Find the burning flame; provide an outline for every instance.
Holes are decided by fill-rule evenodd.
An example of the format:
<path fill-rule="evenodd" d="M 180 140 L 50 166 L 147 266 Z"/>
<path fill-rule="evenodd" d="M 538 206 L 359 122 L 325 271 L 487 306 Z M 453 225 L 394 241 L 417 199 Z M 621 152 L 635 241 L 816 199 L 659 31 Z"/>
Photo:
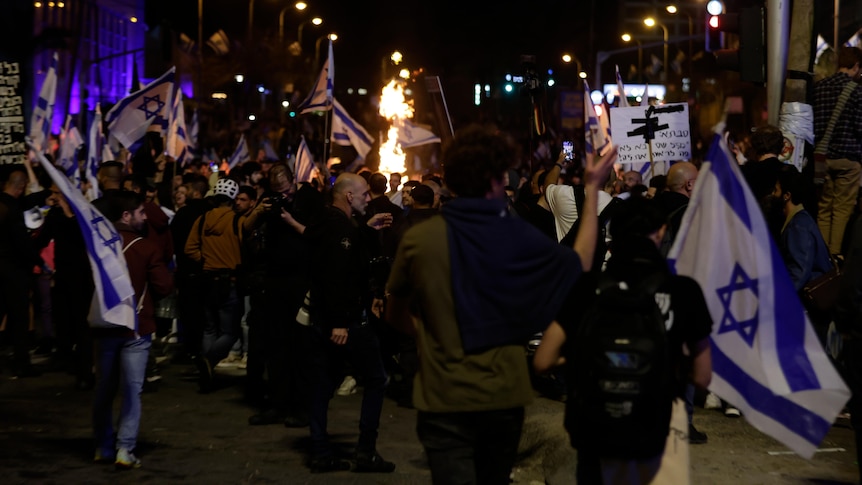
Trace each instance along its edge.
<path fill-rule="evenodd" d="M 401 125 L 402 120 L 413 117 L 414 108 L 405 100 L 402 83 L 392 79 L 383 89 L 381 94 L 379 114 L 391 122 L 386 141 L 382 143 L 379 149 L 380 162 L 378 171 L 384 174 L 388 178 L 393 173 L 404 173 L 406 169 L 405 162 L 406 157 L 398 141 L 398 129 Z"/>

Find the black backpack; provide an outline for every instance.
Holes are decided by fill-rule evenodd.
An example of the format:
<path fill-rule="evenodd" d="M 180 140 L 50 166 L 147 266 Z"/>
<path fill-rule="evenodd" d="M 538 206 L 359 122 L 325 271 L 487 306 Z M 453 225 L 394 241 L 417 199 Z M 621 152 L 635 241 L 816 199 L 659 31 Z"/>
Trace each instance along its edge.
<path fill-rule="evenodd" d="M 662 454 L 668 433 L 674 394 L 665 320 L 655 300 L 655 293 L 666 278 L 664 273 L 657 273 L 649 276 L 635 287 L 629 288 L 604 274 L 600 276 L 595 299 L 586 312 L 569 348 L 569 393 L 565 418 L 573 448 L 591 450 L 601 457 L 623 459 L 644 459 Z"/>

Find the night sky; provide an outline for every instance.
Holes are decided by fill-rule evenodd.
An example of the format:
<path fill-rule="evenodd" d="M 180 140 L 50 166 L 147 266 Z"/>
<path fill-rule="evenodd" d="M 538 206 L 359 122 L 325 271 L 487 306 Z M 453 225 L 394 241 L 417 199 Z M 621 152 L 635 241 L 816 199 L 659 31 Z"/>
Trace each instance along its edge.
<path fill-rule="evenodd" d="M 319 27 L 305 25 L 303 36 L 306 49 L 313 49 L 314 39 L 333 31 L 340 35 L 335 44 L 336 82 L 370 86 L 379 81 L 381 59 L 397 48 L 403 53 L 406 65 L 412 69 L 423 67 L 430 75 L 475 77 L 477 82 L 487 82 L 508 71 L 516 72 L 521 69 L 520 55 L 535 54 L 539 67 L 558 67 L 560 55 L 565 51 L 574 52 L 588 65 L 590 28 L 595 28 L 596 50 L 608 42 L 617 42 L 616 22 L 617 0 L 585 1 L 541 0 L 521 3 L 461 0 L 413 1 L 376 0 L 372 2 L 354 2 L 342 0 L 308 0 L 309 8 L 302 13 L 290 8 L 285 16 L 285 37 L 293 40 L 300 19 L 321 16 L 325 23 Z M 204 0 L 204 39 L 221 27 L 231 39 L 243 41 L 247 35 L 248 3 L 242 0 Z M 175 30 L 197 38 L 197 2 L 193 0 L 147 0 L 147 22 L 151 25 L 166 17 Z M 278 26 L 278 11 L 295 2 L 283 0 L 255 0 L 255 34 L 276 34 Z M 590 3 L 595 3 L 595 14 L 590 14 Z"/>

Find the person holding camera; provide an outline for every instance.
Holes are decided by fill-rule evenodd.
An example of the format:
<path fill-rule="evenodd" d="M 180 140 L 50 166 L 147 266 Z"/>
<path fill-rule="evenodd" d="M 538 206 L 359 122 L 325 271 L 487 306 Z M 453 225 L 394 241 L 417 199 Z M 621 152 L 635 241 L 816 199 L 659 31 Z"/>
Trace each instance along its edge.
<path fill-rule="evenodd" d="M 277 163 L 269 170 L 269 189 L 246 219 L 244 227 L 249 236 L 246 248 L 251 273 L 255 275 L 249 286 L 250 315 L 246 318 L 249 326 L 249 347 L 247 371 L 247 394 L 251 400 L 261 405 L 261 411 L 249 418 L 249 425 L 265 425 L 283 422 L 287 427 L 303 427 L 308 425 L 308 391 L 312 386 L 302 376 L 302 348 L 299 336 L 300 329 L 295 318 L 308 289 L 311 269 L 310 245 L 283 220 L 283 213 L 289 213 L 294 219 L 307 225 L 323 207 L 322 195 L 309 185 L 304 183 L 297 191 L 292 172 L 284 163 Z M 264 371 L 268 377 L 268 382 L 263 381 Z"/>

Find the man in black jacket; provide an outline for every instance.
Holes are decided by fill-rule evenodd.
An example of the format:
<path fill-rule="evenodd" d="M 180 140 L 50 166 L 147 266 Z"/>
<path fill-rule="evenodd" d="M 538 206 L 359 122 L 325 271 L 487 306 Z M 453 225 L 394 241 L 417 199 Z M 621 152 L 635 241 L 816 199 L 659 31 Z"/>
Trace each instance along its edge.
<path fill-rule="evenodd" d="M 177 305 L 180 339 L 188 356 L 196 356 L 200 351 L 204 324 L 201 285 L 193 279 L 199 276 L 201 271 L 200 265 L 189 258 L 184 251 L 185 245 L 195 221 L 212 207 L 210 203 L 204 199 L 204 195 L 208 192 L 209 188 L 206 178 L 201 176 L 195 176 L 188 184 L 189 189 L 186 205 L 177 211 L 170 225 L 176 257 L 175 283 L 178 295 Z"/>
<path fill-rule="evenodd" d="M 308 425 L 307 396 L 310 385 L 301 373 L 303 352 L 298 325 L 295 318 L 309 287 L 309 277 L 312 268 L 311 249 L 307 241 L 282 219 L 282 209 L 300 222 L 307 225 L 322 209 L 324 204 L 320 193 L 307 184 L 295 191 L 294 178 L 287 165 L 278 162 L 270 170 L 269 184 L 270 190 L 264 193 L 259 204 L 249 214 L 244 225 L 246 232 L 244 268 L 252 275 L 248 289 L 250 311 L 247 320 L 249 327 L 249 352 L 246 389 L 249 398 L 262 404 L 263 411 L 248 418 L 251 425 L 264 425 L 282 422 L 289 427 L 303 427 Z M 264 371 L 269 379 L 264 387 Z M 263 394 L 268 394 L 269 400 L 264 403 Z"/>
<path fill-rule="evenodd" d="M 383 368 L 377 336 L 368 324 L 367 309 L 382 306 L 382 300 L 371 302 L 374 296 L 382 297 L 382 287 L 376 296 L 369 284 L 369 242 L 377 235 L 372 231 L 390 227 L 393 215 L 383 212 L 372 217 L 362 226 L 352 216 L 364 214 L 370 200 L 369 184 L 360 176 L 345 172 L 337 178 L 332 190 L 333 201 L 317 222 L 307 227 L 299 222 L 287 210 L 282 210 L 283 219 L 298 232 L 304 234 L 313 249 L 313 260 L 322 264 L 311 277 L 311 323 L 308 346 L 313 379 L 310 415 L 310 428 L 312 445 L 310 467 L 312 472 L 342 471 L 350 468 L 350 464 L 333 455 L 326 429 L 328 406 L 337 382 L 334 378 L 342 369 L 341 365 L 345 359 L 351 364 L 364 388 L 360 420 L 360 434 L 356 452 L 356 471 L 389 473 L 395 470 L 395 464 L 384 460 L 375 450 L 387 376 Z"/>

